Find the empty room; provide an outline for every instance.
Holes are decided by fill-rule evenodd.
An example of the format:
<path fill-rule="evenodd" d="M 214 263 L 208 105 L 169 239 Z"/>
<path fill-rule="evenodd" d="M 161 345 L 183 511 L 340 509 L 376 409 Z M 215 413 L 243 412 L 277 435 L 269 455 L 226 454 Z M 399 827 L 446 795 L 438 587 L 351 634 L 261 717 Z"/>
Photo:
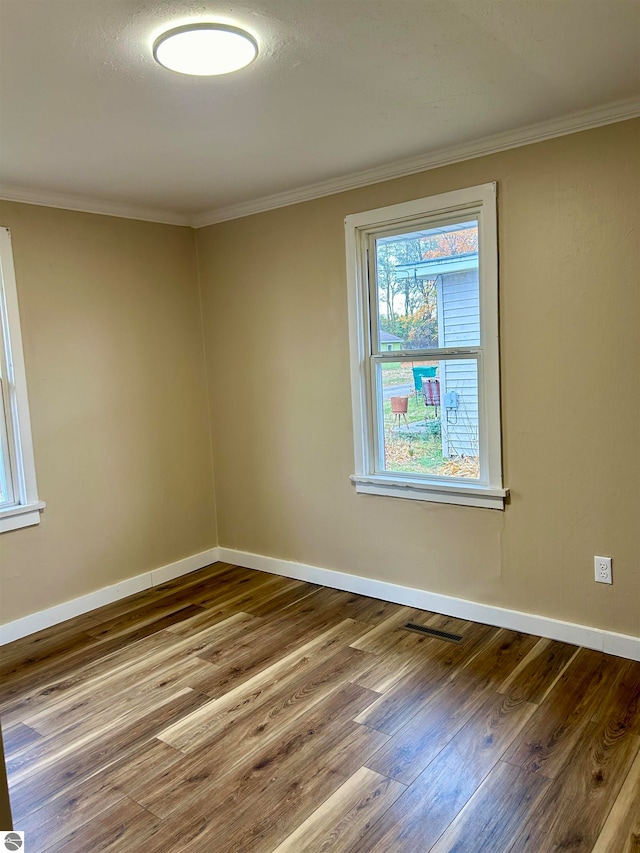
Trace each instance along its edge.
<path fill-rule="evenodd" d="M 33 853 L 523 853 L 634 853 L 640 849 L 640 0 L 247 0 L 237 3 L 143 0 L 0 0 L 0 849 Z"/>

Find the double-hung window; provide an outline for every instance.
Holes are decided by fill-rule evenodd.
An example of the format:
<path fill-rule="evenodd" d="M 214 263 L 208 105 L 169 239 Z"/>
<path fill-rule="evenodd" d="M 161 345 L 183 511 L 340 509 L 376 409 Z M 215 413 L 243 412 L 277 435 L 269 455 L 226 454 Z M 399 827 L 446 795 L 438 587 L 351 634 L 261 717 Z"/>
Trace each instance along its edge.
<path fill-rule="evenodd" d="M 32 445 L 16 286 L 10 235 L 8 228 L 0 227 L 0 533 L 39 523 L 41 510 L 45 505 L 38 500 Z"/>
<path fill-rule="evenodd" d="M 499 380 L 496 185 L 492 183 L 347 216 L 345 221 L 349 294 L 350 344 L 356 470 L 352 478 L 357 492 L 502 509 L 507 492 L 502 484 Z"/>

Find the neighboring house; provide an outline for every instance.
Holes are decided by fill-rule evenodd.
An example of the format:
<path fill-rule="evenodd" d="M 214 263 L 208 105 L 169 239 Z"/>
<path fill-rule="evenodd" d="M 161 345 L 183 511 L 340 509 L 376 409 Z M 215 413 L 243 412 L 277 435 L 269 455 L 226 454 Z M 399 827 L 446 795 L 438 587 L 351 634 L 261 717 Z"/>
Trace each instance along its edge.
<path fill-rule="evenodd" d="M 472 346 L 480 342 L 479 311 L 478 252 L 473 252 L 432 259 L 396 267 L 396 275 L 400 278 L 409 276 L 436 282 L 438 335 L 438 347 Z M 449 361 L 439 361 L 438 374 L 442 406 L 442 436 L 443 456 L 478 456 L 478 388 L 475 364 L 472 360 Z M 457 397 L 447 397 L 454 391 Z"/>
<path fill-rule="evenodd" d="M 380 342 L 382 350 L 391 351 L 402 350 L 404 347 L 404 341 L 400 338 L 394 335 L 384 331 L 380 331 Z"/>

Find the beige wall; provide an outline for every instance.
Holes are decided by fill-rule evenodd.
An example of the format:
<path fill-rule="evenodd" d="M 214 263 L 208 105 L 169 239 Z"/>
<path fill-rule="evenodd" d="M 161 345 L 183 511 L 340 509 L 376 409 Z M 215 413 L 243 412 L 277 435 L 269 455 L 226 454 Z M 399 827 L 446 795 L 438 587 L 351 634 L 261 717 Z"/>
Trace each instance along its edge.
<path fill-rule="evenodd" d="M 47 506 L 39 526 L 0 535 L 0 622 L 7 622 L 212 547 L 216 540 L 208 419 L 194 234 L 190 229 L 0 202 L 0 224 L 11 227 L 22 327 L 39 491 Z"/>
<path fill-rule="evenodd" d="M 640 122 L 627 122 L 206 228 L 201 231 L 1 202 L 0 223 L 12 229 L 40 494 L 48 504 L 40 526 L 0 535 L 0 622 L 7 622 L 206 549 L 216 544 L 311 564 L 640 636 L 640 307 L 638 219 Z M 512 501 L 503 512 L 356 495 L 348 479 L 353 467 L 343 223 L 345 214 L 493 180 L 499 181 L 504 464 Z M 197 263 L 200 267 L 217 501 L 214 507 Z M 595 552 L 614 556 L 614 586 L 594 585 L 592 561 Z"/>
<path fill-rule="evenodd" d="M 638 223 L 640 121 L 618 124 L 203 229 L 197 233 L 210 389 L 220 544 L 640 636 L 640 307 Z M 503 512 L 356 495 L 348 479 L 353 470 L 343 220 L 348 213 L 495 180 L 499 183 L 504 464 L 512 501 Z M 614 555 L 614 586 L 593 583 L 593 554 Z"/>

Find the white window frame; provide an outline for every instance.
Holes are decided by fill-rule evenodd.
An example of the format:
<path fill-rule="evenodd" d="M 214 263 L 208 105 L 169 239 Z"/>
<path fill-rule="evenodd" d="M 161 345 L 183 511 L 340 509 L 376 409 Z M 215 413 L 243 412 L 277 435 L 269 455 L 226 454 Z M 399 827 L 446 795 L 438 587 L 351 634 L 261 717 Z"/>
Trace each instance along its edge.
<path fill-rule="evenodd" d="M 10 232 L 7 227 L 0 227 L 0 369 L 2 380 L 0 391 L 4 405 L 0 405 L 0 439 L 4 445 L 4 455 L 9 461 L 8 468 L 5 472 L 8 483 L 9 501 L 0 505 L 0 533 L 39 524 L 41 511 L 46 505 L 38 498 L 21 333 L 16 283 Z"/>
<path fill-rule="evenodd" d="M 355 473 L 350 477 L 358 493 L 499 509 L 503 509 L 508 490 L 503 487 L 501 449 L 498 313 L 497 185 L 493 182 L 346 216 L 345 224 L 349 310 L 350 351 L 355 463 Z M 479 248 L 480 346 L 421 350 L 398 350 L 385 356 L 374 352 L 373 347 L 377 334 L 372 301 L 378 297 L 370 289 L 369 248 L 372 238 L 394 229 L 425 228 L 432 222 L 460 216 L 460 221 L 477 217 Z M 375 382 L 374 375 L 376 362 L 416 358 L 419 353 L 421 357 L 435 360 L 471 357 L 477 360 L 480 445 L 480 476 L 478 480 L 379 471 L 376 421 Z"/>

